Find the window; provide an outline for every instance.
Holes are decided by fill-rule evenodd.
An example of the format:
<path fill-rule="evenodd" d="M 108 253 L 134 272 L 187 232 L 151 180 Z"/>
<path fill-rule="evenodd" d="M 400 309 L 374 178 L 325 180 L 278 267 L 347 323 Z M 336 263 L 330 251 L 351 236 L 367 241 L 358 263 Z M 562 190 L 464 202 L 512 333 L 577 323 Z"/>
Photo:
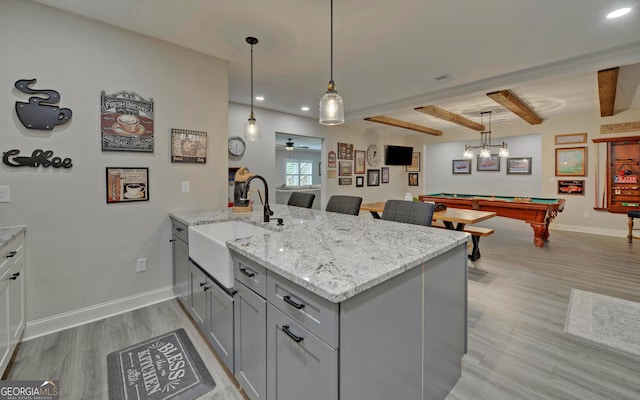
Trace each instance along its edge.
<path fill-rule="evenodd" d="M 286 160 L 285 163 L 285 181 L 287 186 L 312 185 L 312 162 L 307 160 Z"/>

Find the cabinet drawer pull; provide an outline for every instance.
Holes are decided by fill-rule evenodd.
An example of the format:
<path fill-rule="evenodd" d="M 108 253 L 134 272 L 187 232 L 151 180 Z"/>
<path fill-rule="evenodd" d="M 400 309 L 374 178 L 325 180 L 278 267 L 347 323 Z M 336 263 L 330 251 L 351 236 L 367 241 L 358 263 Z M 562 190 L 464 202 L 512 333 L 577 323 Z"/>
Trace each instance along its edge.
<path fill-rule="evenodd" d="M 240 270 L 240 272 L 246 276 L 250 278 L 254 277 L 255 275 L 255 273 L 248 271 L 246 268 L 242 267 L 238 269 Z"/>
<path fill-rule="evenodd" d="M 206 283 L 207 282 L 203 282 L 199 283 L 200 287 L 203 287 Z"/>
<path fill-rule="evenodd" d="M 301 342 L 301 341 L 305 338 L 301 336 L 297 336 L 289 330 L 289 326 L 288 325 L 284 325 L 281 329 L 286 334 L 297 343 Z"/>
<path fill-rule="evenodd" d="M 6 256 L 6 258 L 10 258 L 14 257 L 17 253 L 16 251 L 13 251 L 9 252 Z"/>
<path fill-rule="evenodd" d="M 296 303 L 298 302 L 293 301 L 289 295 L 287 295 L 283 297 L 283 300 L 290 305 L 299 310 L 305 307 L 305 304 L 301 303 Z"/>
<path fill-rule="evenodd" d="M 12 274 L 12 277 L 11 275 L 10 280 L 16 280 L 17 278 L 20 274 L 19 272 Z"/>
<path fill-rule="evenodd" d="M 176 241 L 175 239 L 168 240 L 170 241 L 168 242 L 172 243 Z"/>
<path fill-rule="evenodd" d="M 177 226 L 176 231 L 181 232 L 185 229 L 182 229 L 184 228 L 178 227 Z"/>
<path fill-rule="evenodd" d="M 206 291 L 211 288 L 210 287 L 210 286 L 205 286 L 204 285 L 203 290 Z"/>

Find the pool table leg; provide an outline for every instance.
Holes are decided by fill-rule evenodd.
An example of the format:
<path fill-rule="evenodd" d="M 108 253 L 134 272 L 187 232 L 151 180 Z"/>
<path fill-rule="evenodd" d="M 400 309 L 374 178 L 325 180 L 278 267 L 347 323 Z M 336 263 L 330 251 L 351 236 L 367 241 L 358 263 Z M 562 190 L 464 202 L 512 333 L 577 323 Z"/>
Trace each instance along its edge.
<path fill-rule="evenodd" d="M 548 230 L 548 223 L 530 223 L 534 231 L 534 245 L 539 248 L 543 248 L 545 242 L 548 238 L 549 235 Z"/>

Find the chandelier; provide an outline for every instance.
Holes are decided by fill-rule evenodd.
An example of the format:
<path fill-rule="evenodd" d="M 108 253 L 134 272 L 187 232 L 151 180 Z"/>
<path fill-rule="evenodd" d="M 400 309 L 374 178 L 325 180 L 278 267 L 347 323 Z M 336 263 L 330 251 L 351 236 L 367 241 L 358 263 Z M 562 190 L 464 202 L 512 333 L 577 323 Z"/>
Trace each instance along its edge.
<path fill-rule="evenodd" d="M 491 148 L 499 148 L 499 157 L 509 157 L 509 151 L 506 141 L 499 145 L 491 145 L 491 117 L 492 111 L 483 111 L 481 113 L 482 125 L 485 126 L 484 121 L 485 115 L 488 115 L 489 122 L 488 125 L 488 130 L 480 132 L 481 136 L 481 144 L 475 146 L 469 145 L 465 145 L 465 149 L 463 155 L 464 159 L 472 159 L 474 155 L 473 150 L 476 149 L 480 149 L 479 156 L 481 158 L 491 158 Z"/>

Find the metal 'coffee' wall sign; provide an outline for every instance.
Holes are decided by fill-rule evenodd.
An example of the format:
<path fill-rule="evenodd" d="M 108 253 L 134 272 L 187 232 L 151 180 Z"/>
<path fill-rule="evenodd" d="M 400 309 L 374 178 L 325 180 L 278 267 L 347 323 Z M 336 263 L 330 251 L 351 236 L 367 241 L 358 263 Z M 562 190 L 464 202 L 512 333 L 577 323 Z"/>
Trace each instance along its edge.
<path fill-rule="evenodd" d="M 49 89 L 35 90 L 28 86 L 36 83 L 36 79 L 22 79 L 15 82 L 16 89 L 26 94 L 35 94 L 47 96 L 46 98 L 40 97 L 30 97 L 28 102 L 15 101 L 15 110 L 20 121 L 26 128 L 30 129 L 51 131 L 56 126 L 65 124 L 71 119 L 72 111 L 68 108 L 61 108 L 52 104 L 60 102 L 60 96 L 57 91 Z"/>
<path fill-rule="evenodd" d="M 101 125 L 102 151 L 109 151 L 154 152 L 154 106 L 152 97 L 148 100 L 133 92 L 121 91 L 108 95 L 102 90 L 101 95 Z"/>
<path fill-rule="evenodd" d="M 34 167 L 36 168 L 41 166 L 46 168 L 50 167 L 57 168 L 68 168 L 72 167 L 72 160 L 69 158 L 62 158 L 54 155 L 53 151 L 49 150 L 44 151 L 40 149 L 34 150 L 30 156 L 19 156 L 20 150 L 16 149 L 13 149 L 3 153 L 3 157 L 2 159 L 4 164 L 11 167 Z"/>

